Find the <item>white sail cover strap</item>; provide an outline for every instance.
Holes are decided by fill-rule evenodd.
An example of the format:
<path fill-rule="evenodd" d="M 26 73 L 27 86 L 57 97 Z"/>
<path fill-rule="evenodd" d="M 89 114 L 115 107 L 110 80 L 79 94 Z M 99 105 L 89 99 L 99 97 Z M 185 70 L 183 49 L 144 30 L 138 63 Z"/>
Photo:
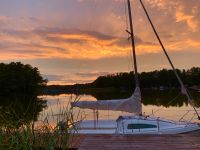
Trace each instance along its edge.
<path fill-rule="evenodd" d="M 123 111 L 137 114 L 141 114 L 142 113 L 141 106 L 141 95 L 140 88 L 138 87 L 136 87 L 134 92 L 132 96 L 126 99 L 107 100 L 89 101 L 83 101 L 75 102 L 71 104 L 74 107 L 85 108 L 89 109 L 104 110 L 108 110 Z"/>

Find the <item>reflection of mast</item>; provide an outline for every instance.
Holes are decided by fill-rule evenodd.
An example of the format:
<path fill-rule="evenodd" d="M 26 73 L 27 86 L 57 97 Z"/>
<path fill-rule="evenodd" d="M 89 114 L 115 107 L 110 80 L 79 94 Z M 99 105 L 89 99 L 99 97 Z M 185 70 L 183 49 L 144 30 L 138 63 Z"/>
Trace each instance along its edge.
<path fill-rule="evenodd" d="M 136 51 L 135 53 L 135 44 L 133 31 L 133 27 L 132 18 L 131 7 L 130 0 L 127 0 L 128 8 L 129 17 L 130 27 L 130 31 L 131 32 L 127 31 L 130 35 L 132 45 L 133 59 L 134 63 L 134 67 L 135 77 L 136 87 L 139 87 L 139 82 L 137 68 Z"/>
<path fill-rule="evenodd" d="M 193 108 L 198 117 L 199 121 L 200 119 L 200 117 L 195 107 L 194 108 L 194 103 L 185 87 L 182 81 L 175 68 L 165 48 L 155 28 L 145 7 L 142 1 L 143 0 L 140 0 L 140 2 L 148 19 L 148 21 L 149 21 L 154 32 L 158 40 L 160 45 L 161 45 L 162 49 L 164 52 L 164 53 L 166 56 L 175 74 L 181 86 L 181 92 L 185 95 L 186 95 L 188 100 Z M 131 2 L 129 0 L 127 1 Z"/>

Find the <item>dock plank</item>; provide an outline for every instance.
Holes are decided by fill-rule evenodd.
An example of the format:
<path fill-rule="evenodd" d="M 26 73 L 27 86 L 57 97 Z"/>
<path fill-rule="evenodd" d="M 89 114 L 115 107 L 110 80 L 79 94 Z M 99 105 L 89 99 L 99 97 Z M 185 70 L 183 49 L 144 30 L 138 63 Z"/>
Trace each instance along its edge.
<path fill-rule="evenodd" d="M 185 134 L 169 135 L 118 135 L 114 134 L 110 135 L 85 135 L 80 144 L 78 148 L 80 150 L 146 150 L 144 149 L 153 150 L 182 150 L 200 150 L 200 131 L 197 132 Z"/>

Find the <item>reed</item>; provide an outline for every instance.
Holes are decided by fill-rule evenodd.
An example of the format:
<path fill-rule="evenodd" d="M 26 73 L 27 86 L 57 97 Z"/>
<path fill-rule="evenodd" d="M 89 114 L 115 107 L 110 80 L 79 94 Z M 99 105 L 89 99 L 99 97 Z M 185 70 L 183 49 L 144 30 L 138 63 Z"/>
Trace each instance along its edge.
<path fill-rule="evenodd" d="M 6 125 L 0 125 L 0 149 L 5 150 L 26 150 L 39 149 L 43 150 L 48 149 L 48 150 L 61 149 L 69 149 L 73 147 L 74 142 L 75 134 L 77 130 L 75 126 L 75 125 L 80 119 L 79 115 L 75 117 L 74 114 L 74 108 L 70 106 L 70 101 L 71 103 L 72 99 L 71 97 L 67 106 L 62 106 L 59 104 L 57 105 L 61 108 L 58 110 L 60 110 L 59 114 L 54 114 L 52 110 L 51 115 L 43 113 L 40 114 L 43 114 L 44 119 L 36 122 L 34 121 L 28 122 L 27 123 L 25 119 L 21 119 L 14 123 L 9 121 L 9 117 L 7 116 L 3 116 L 3 114 L 2 113 L 0 117 L 2 118 L 6 121 Z M 56 117 L 56 123 L 54 124 L 50 123 L 50 120 L 55 120 L 55 115 Z M 79 100 L 79 98 L 76 98 L 72 101 L 75 102 Z"/>

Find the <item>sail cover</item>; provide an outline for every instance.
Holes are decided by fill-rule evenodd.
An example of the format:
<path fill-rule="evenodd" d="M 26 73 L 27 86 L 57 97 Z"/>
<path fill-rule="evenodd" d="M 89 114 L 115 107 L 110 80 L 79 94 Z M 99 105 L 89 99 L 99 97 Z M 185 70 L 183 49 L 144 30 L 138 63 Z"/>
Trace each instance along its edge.
<path fill-rule="evenodd" d="M 89 101 L 81 101 L 75 102 L 71 104 L 74 107 L 84 108 L 91 109 L 102 110 L 106 110 L 123 111 L 137 114 L 141 114 L 141 97 L 140 88 L 138 87 L 136 87 L 134 92 L 132 96 L 126 99 L 107 100 Z"/>

